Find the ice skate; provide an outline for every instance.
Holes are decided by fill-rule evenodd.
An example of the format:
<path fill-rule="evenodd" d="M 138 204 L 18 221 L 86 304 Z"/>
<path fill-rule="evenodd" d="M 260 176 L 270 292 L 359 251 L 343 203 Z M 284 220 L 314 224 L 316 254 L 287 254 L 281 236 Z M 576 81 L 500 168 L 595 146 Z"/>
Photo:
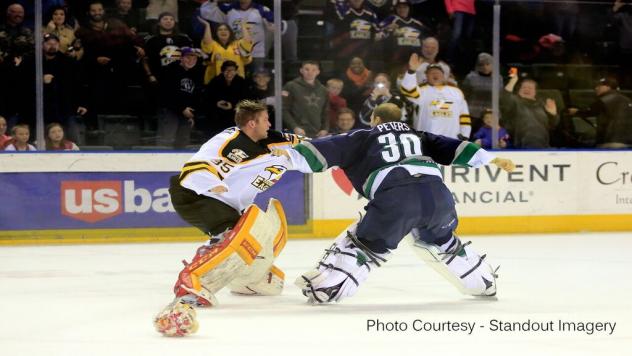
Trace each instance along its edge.
<path fill-rule="evenodd" d="M 162 311 L 158 313 L 154 319 L 154 325 L 157 331 L 165 336 L 174 337 L 183 337 L 195 333 L 198 329 L 198 323 L 196 319 L 196 310 L 182 297 L 174 298 L 174 301 L 167 305 Z"/>

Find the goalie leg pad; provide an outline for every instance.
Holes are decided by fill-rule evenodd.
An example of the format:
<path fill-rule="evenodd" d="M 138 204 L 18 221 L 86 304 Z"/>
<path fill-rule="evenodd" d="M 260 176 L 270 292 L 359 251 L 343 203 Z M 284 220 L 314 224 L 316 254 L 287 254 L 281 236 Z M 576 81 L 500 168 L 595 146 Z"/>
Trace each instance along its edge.
<path fill-rule="evenodd" d="M 355 224 L 339 235 L 333 245 L 328 249 L 316 268 L 298 277 L 295 283 L 311 303 L 322 303 L 337 302 L 356 293 L 361 283 L 366 280 L 371 269 L 379 266 L 386 261 L 388 253 L 378 254 L 371 251 L 360 242 L 351 231 L 355 231 Z"/>
<path fill-rule="evenodd" d="M 231 283 L 230 287 L 232 293 L 241 295 L 264 296 L 273 296 L 280 295 L 283 289 L 285 276 L 284 271 L 273 265 L 260 281 L 247 285 Z"/>
<path fill-rule="evenodd" d="M 259 282 L 270 269 L 275 256 L 275 249 L 279 254 L 287 240 L 287 225 L 282 206 L 277 200 L 271 199 L 266 212 L 261 211 L 256 205 L 250 205 L 232 230 L 225 233 L 221 241 L 213 245 L 200 248 L 193 261 L 181 271 L 174 290 L 177 297 L 192 293 L 204 299 L 211 305 L 217 304 L 212 295 L 233 281 L 245 285 L 255 282 Z"/>
<path fill-rule="evenodd" d="M 462 243 L 458 237 L 454 235 L 454 242 L 445 252 L 437 244 L 429 244 L 419 239 L 411 239 L 413 249 L 418 256 L 432 268 L 457 288 L 462 293 L 466 295 L 479 296 L 483 296 L 487 297 L 496 295 L 496 280 L 497 276 L 496 271 L 490 264 L 485 261 L 486 255 L 481 256 L 468 245 L 472 242 Z"/>

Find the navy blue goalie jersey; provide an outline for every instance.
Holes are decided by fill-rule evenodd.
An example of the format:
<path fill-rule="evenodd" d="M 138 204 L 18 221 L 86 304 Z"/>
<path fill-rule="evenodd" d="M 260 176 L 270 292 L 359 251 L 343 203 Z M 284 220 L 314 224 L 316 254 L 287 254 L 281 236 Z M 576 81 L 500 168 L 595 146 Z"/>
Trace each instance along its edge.
<path fill-rule="evenodd" d="M 353 131 L 349 133 L 321 138 L 299 144 L 289 151 L 291 163 L 295 169 L 308 173 L 321 172 L 335 166 L 343 169 L 357 191 L 366 198 L 372 199 L 383 180 L 394 168 L 401 167 L 413 174 L 421 174 L 442 176 L 437 164 L 446 165 L 460 165 L 472 167 L 478 167 L 488 163 L 495 157 L 475 144 L 425 132 L 418 132 L 402 122 L 387 122 L 370 129 Z"/>

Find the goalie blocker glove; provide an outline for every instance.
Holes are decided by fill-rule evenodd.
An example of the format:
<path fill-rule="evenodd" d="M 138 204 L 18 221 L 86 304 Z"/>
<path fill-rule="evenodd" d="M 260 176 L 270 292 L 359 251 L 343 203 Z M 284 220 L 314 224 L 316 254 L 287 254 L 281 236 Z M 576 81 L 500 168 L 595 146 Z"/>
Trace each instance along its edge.
<path fill-rule="evenodd" d="M 373 268 L 381 266 L 386 260 L 388 253 L 380 254 L 372 252 L 357 239 L 353 233 L 345 230 L 335 241 L 333 245 L 328 249 L 316 268 L 298 277 L 295 284 L 301 288 L 303 294 L 308 298 L 308 302 L 317 304 L 322 303 L 337 302 L 356 293 L 361 283 L 367 279 L 369 273 Z"/>

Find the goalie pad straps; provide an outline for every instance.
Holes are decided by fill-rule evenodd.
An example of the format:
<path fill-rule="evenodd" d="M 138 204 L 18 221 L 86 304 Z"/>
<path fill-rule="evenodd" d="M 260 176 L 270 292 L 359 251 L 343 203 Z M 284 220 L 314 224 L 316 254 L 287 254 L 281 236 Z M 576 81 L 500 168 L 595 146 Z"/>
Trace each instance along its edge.
<path fill-rule="evenodd" d="M 496 294 L 496 271 L 485 261 L 486 255 L 479 256 L 476 252 L 469 247 L 471 242 L 463 243 L 455 236 L 455 242 L 448 247 L 445 253 L 436 244 L 429 244 L 417 239 L 412 239 L 412 244 L 417 255 L 438 273 L 457 288 L 462 294 L 477 296 L 492 296 Z"/>

